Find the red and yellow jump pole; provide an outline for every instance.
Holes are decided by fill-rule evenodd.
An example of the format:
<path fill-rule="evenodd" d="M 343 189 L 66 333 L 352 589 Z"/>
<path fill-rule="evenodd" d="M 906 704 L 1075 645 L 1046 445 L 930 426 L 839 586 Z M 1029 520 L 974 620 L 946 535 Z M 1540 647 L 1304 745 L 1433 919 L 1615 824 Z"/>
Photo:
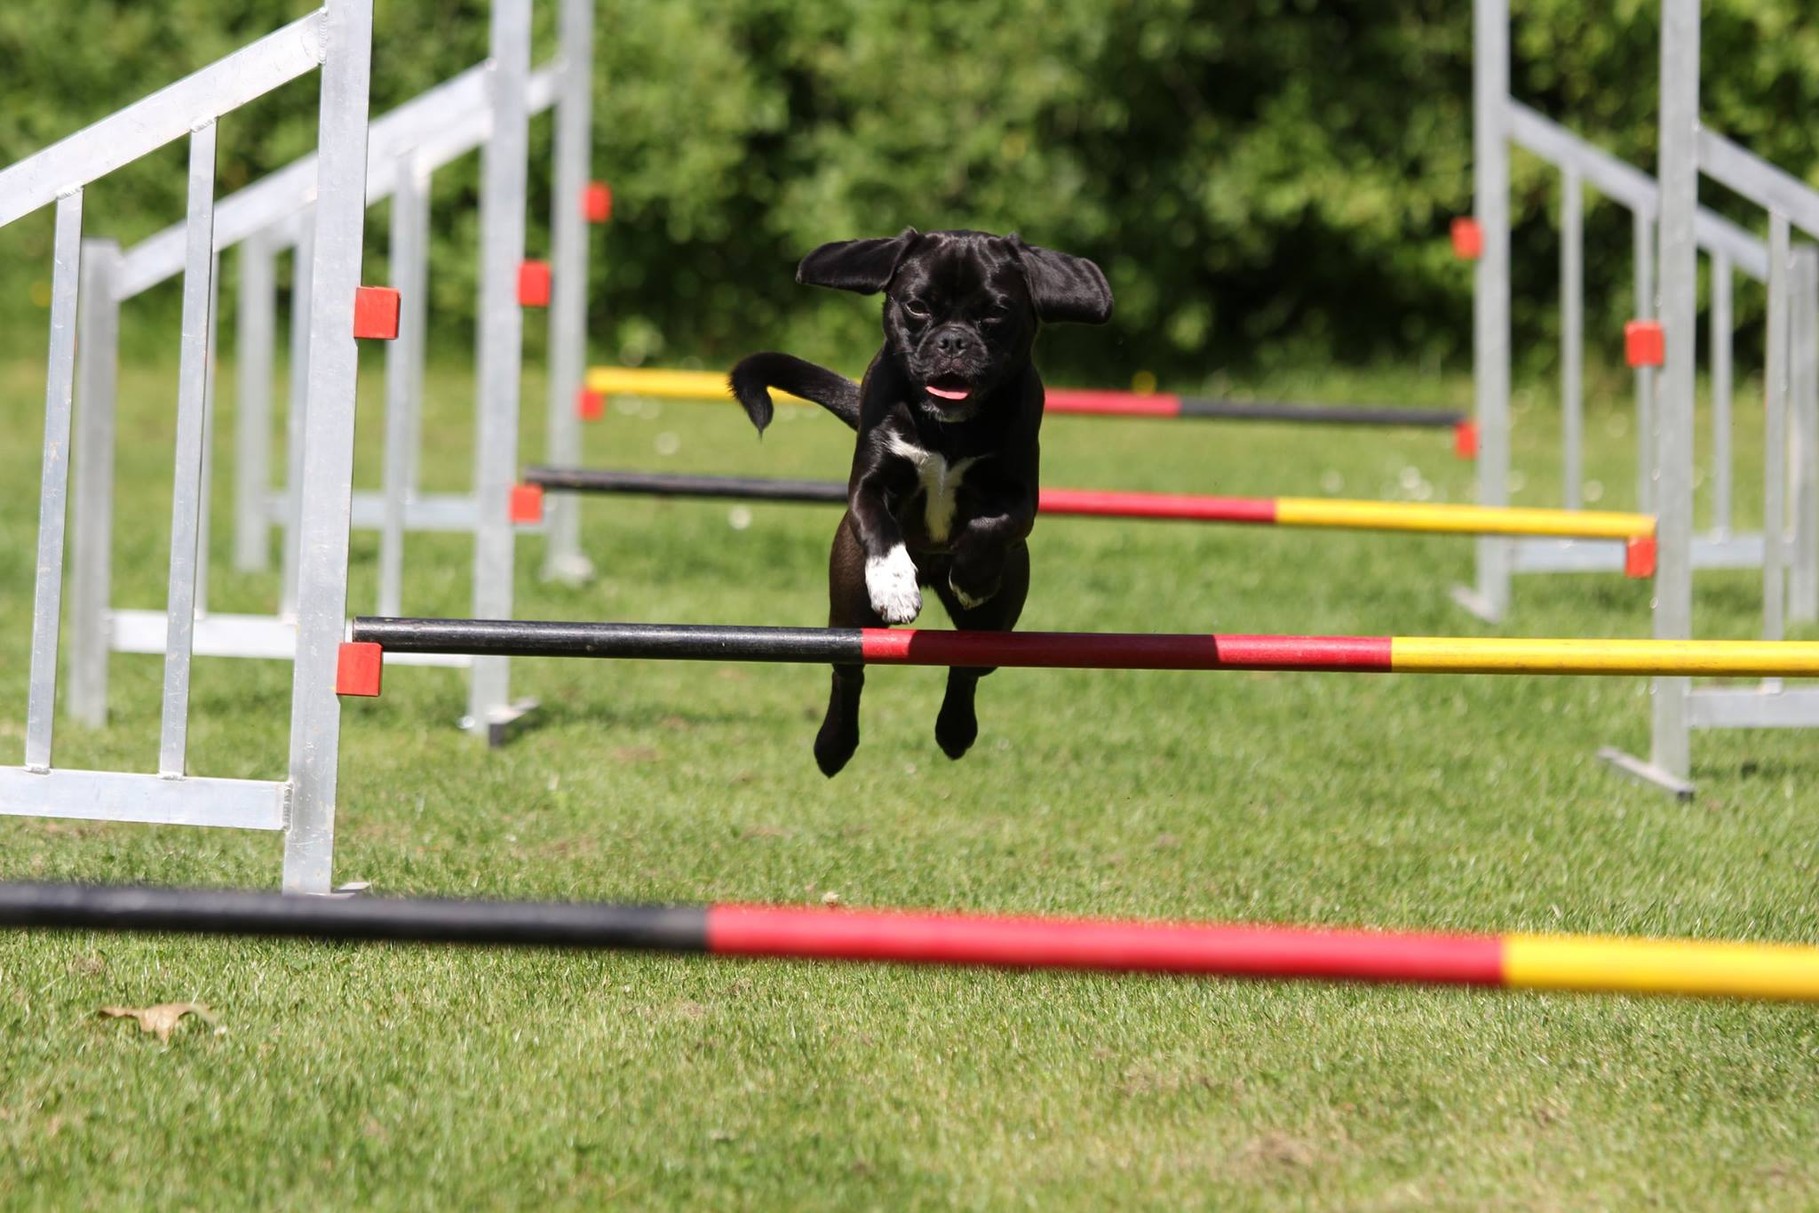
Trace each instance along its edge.
<path fill-rule="evenodd" d="M 1819 677 L 1819 642 L 1618 639 L 1485 638 L 998 632 L 868 628 L 806 628 L 589 622 L 357 617 L 341 650 L 337 693 L 358 696 L 379 695 L 384 652 L 508 656 L 826 664 L 1208 671 L 1239 670 L 1370 673 L 1740 677 Z"/>
<path fill-rule="evenodd" d="M 1057 489 L 1040 491 L 1042 513 L 1249 523 L 1308 529 L 1613 540 L 1625 543 L 1625 575 L 1631 577 L 1653 576 L 1656 550 L 1654 517 L 1636 513 L 1512 507 L 1491 507 L 1466 504 L 1399 502 L 1293 497 L 1235 498 Z"/>
<path fill-rule="evenodd" d="M 745 905 L 670 906 L 368 898 L 334 899 L 251 892 L 0 883 L 0 928 L 132 931 L 423 943 L 604 948 L 785 959 L 1482 987 L 1819 1001 L 1819 948 L 1803 945 L 1515 934 L 1492 935 L 1436 934 L 1232 924 L 1224 925 Z"/>
<path fill-rule="evenodd" d="M 1220 400 L 1163 393 L 1094 389 L 1047 388 L 1045 411 L 1055 414 L 1167 419 L 1195 419 L 1400 428 L 1441 428 L 1453 431 L 1455 451 L 1464 459 L 1476 456 L 1476 429 L 1466 415 L 1456 410 Z M 587 374 L 587 391 L 597 398 L 614 395 L 638 395 L 661 399 L 704 401 L 721 400 L 728 396 L 725 374 L 716 372 L 653 368 L 594 367 Z M 772 395 L 787 403 L 808 403 L 780 390 Z M 598 419 L 597 410 L 589 410 L 587 419 Z"/>
<path fill-rule="evenodd" d="M 1625 546 L 1625 575 L 1636 578 L 1653 576 L 1655 561 L 1655 521 L 1650 515 L 1617 512 L 1291 497 L 1241 497 L 1051 488 L 1039 490 L 1039 512 L 1046 516 L 1076 516 L 1408 533 L 1568 538 L 1622 542 Z M 838 482 L 592 469 L 529 468 L 509 499 L 512 522 L 530 525 L 541 520 L 543 492 L 552 492 L 835 504 L 846 502 L 847 486 Z"/>

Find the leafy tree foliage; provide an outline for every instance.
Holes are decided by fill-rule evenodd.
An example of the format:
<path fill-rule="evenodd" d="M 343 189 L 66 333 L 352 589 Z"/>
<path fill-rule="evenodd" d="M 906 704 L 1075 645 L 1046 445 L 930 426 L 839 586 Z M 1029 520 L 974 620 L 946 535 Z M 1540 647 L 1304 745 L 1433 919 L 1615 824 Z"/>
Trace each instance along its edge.
<path fill-rule="evenodd" d="M 596 355 L 614 361 L 724 360 L 765 344 L 848 361 L 876 332 L 876 306 L 795 286 L 793 262 L 817 242 L 919 226 L 997 229 L 1099 259 L 1115 285 L 1119 313 L 1109 329 L 1052 335 L 1044 358 L 1058 377 L 1116 383 L 1142 368 L 1188 383 L 1222 366 L 1295 359 L 1462 358 L 1469 344 L 1469 272 L 1449 256 L 1447 222 L 1470 209 L 1470 10 L 1448 0 L 1062 0 L 885 0 L 837 5 L 778 0 L 603 0 L 599 10 L 595 93 L 596 171 L 614 184 L 616 219 L 597 240 L 591 273 Z M 308 10 L 304 0 L 66 0 L 0 6 L 0 163 L 9 162 Z M 1658 5 L 1652 0 L 1514 0 L 1513 79 L 1517 95 L 1639 166 L 1653 165 Z M 1819 30 L 1803 0 L 1707 0 L 1703 106 L 1709 122 L 1801 176 L 1813 177 Z M 383 111 L 484 57 L 488 8 L 480 0 L 389 0 L 379 6 L 374 108 Z M 1547 167 L 1517 156 L 1514 177 L 1519 348 L 1545 351 L 1555 311 L 1557 177 Z M 452 165 L 436 182 L 432 308 L 443 340 L 466 340 L 474 314 L 477 164 Z M 221 189 L 233 190 L 311 147 L 315 86 L 305 80 L 223 122 Z M 182 149 L 170 149 L 94 190 L 90 229 L 132 241 L 180 216 Z M 48 215 L 0 233 L 0 319 L 41 341 L 32 300 L 48 273 Z M 1595 200 L 1588 217 L 1591 316 L 1610 326 L 1629 309 L 1629 219 Z M 549 121 L 534 126 L 531 246 L 547 247 Z M 554 52 L 552 4 L 538 5 L 539 59 Z M 382 223 L 374 222 L 375 276 L 382 271 Z"/>

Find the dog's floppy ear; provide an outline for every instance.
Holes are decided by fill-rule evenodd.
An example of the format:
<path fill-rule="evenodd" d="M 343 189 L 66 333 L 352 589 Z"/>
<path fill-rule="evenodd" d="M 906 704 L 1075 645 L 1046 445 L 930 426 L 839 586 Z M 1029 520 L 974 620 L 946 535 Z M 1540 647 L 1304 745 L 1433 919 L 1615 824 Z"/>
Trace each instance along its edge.
<path fill-rule="evenodd" d="M 912 226 L 896 237 L 859 239 L 825 244 L 812 251 L 799 264 L 796 275 L 797 283 L 870 294 L 879 293 L 888 285 L 903 254 L 920 235 Z"/>
<path fill-rule="evenodd" d="M 1038 317 L 1043 322 L 1104 324 L 1110 319 L 1113 307 L 1112 291 L 1101 269 L 1091 260 L 1024 243 L 1014 233 L 1009 239 L 1017 249 Z"/>

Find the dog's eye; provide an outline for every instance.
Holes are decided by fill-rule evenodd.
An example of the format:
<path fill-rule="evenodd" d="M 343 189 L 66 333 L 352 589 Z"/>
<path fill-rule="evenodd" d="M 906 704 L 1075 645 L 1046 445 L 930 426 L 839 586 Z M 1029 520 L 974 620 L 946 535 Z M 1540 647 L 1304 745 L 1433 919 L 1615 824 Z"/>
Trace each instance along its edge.
<path fill-rule="evenodd" d="M 928 319 L 930 311 L 921 300 L 917 299 L 904 300 L 902 305 L 907 314 L 916 319 Z"/>

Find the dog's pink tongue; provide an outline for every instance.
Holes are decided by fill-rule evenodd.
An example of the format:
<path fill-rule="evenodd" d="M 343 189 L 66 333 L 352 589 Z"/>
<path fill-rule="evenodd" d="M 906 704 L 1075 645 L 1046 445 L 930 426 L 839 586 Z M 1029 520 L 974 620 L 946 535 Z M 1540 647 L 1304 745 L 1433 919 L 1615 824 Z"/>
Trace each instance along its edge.
<path fill-rule="evenodd" d="M 940 388 L 930 385 L 926 389 L 929 394 L 949 401 L 965 401 L 971 393 L 968 389 L 948 389 Z"/>

